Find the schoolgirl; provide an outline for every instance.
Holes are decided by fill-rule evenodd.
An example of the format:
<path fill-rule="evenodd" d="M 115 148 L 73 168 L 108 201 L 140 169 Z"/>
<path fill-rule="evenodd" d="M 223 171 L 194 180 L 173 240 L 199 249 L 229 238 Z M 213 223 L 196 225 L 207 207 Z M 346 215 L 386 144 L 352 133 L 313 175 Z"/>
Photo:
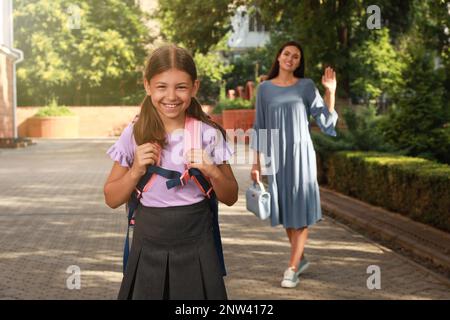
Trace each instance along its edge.
<path fill-rule="evenodd" d="M 104 187 L 105 201 L 108 206 L 116 208 L 127 202 L 139 181 L 146 173 L 149 167 L 154 166 L 182 173 L 191 168 L 198 169 L 209 182 L 218 201 L 230 206 L 237 202 L 238 186 L 228 161 L 233 153 L 226 142 L 224 131 L 203 112 L 195 96 L 199 88 L 195 64 L 190 54 L 184 49 L 174 45 L 166 45 L 155 50 L 148 60 L 144 75 L 144 85 L 146 93 L 137 121 L 125 128 L 117 142 L 107 152 L 114 163 Z M 207 196 L 189 175 L 184 175 L 183 184 L 168 188 L 167 178 L 154 174 L 141 195 L 135 218 L 135 227 L 130 254 L 119 293 L 118 299 L 227 299 L 219 255 L 214 242 L 212 214 Z M 185 130 L 187 122 L 199 124 L 200 146 L 191 145 L 192 149 L 184 150 L 190 133 Z"/>

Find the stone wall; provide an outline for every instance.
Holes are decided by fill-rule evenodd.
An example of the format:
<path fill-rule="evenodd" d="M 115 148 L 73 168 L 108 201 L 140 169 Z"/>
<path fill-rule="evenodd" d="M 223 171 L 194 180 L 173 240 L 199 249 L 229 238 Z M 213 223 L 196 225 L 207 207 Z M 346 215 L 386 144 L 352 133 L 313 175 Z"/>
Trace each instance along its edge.
<path fill-rule="evenodd" d="M 79 107 L 69 107 L 75 114 L 79 116 L 79 137 L 84 138 L 109 137 L 118 136 L 127 125 L 134 119 L 135 115 L 139 113 L 141 107 L 127 106 L 83 106 Z M 18 133 L 19 137 L 27 137 L 27 125 L 29 121 L 28 119 L 34 115 L 37 111 L 39 107 L 17 107 Z"/>

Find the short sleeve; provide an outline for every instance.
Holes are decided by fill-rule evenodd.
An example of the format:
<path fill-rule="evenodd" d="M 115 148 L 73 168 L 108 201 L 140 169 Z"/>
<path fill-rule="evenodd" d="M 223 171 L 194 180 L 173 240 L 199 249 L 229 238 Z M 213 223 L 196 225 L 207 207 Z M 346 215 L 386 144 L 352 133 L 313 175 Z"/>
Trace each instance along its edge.
<path fill-rule="evenodd" d="M 230 160 L 234 153 L 234 152 L 231 148 L 221 132 L 221 131 L 208 125 L 204 125 L 203 138 L 203 143 L 205 148 L 211 157 L 215 165 L 223 164 L 223 162 Z"/>
<path fill-rule="evenodd" d="M 110 156 L 112 160 L 117 162 L 123 167 L 131 168 L 134 160 L 134 153 L 136 145 L 133 133 L 133 124 L 129 124 L 123 131 L 119 138 L 115 143 L 115 144 L 110 147 L 106 153 Z"/>
<path fill-rule="evenodd" d="M 338 113 L 334 110 L 330 113 L 326 104 L 312 80 L 311 81 L 311 85 L 307 88 L 306 92 L 308 104 L 308 114 L 311 114 L 315 120 L 321 131 L 328 135 L 333 136 L 337 136 L 335 129 L 336 124 L 338 117 Z"/>

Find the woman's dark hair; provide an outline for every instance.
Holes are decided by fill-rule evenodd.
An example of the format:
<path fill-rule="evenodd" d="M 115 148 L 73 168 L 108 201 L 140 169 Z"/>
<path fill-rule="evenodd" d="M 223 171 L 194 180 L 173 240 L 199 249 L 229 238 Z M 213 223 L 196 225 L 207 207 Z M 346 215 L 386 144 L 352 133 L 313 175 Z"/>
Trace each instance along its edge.
<path fill-rule="evenodd" d="M 285 47 L 290 46 L 294 46 L 298 48 L 300 52 L 301 56 L 300 57 L 300 63 L 299 65 L 294 72 L 294 76 L 298 78 L 304 78 L 305 62 L 305 60 L 303 50 L 301 46 L 298 42 L 294 41 L 291 41 L 284 43 L 280 49 L 278 51 L 267 78 L 267 80 L 269 80 L 275 78 L 279 73 L 279 63 L 278 59 Z"/>

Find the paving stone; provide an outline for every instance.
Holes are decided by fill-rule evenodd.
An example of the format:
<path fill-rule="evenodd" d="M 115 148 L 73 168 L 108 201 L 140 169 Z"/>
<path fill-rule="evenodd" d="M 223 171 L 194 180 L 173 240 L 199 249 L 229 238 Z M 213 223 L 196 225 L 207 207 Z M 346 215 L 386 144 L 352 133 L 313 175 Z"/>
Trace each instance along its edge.
<path fill-rule="evenodd" d="M 89 140 L 38 140 L 38 144 L 22 149 L 0 149 L 0 299 L 116 299 L 122 277 L 122 254 L 126 225 L 126 217 L 124 207 L 113 210 L 104 205 L 103 186 L 112 164 L 105 152 L 115 140 L 109 139 Z M 233 169 L 240 186 L 239 200 L 233 207 L 220 204 L 220 220 L 228 275 L 225 279 L 229 299 L 450 299 L 450 289 L 447 282 L 431 271 L 356 232 L 327 216 L 318 224 L 310 228 L 310 235 L 305 252 L 312 265 L 302 276 L 299 286 L 294 289 L 280 288 L 281 277 L 288 263 L 290 251 L 285 230 L 280 226 L 272 228 L 267 221 L 261 221 L 245 210 L 245 190 L 250 184 L 250 164 L 234 164 Z M 381 267 L 381 290 L 368 290 L 366 282 L 368 277 L 367 268 L 370 264 Z M 81 290 L 68 290 L 66 281 L 70 275 L 66 270 L 72 264 L 81 268 Z M 239 153 L 244 146 L 238 145 Z"/>

